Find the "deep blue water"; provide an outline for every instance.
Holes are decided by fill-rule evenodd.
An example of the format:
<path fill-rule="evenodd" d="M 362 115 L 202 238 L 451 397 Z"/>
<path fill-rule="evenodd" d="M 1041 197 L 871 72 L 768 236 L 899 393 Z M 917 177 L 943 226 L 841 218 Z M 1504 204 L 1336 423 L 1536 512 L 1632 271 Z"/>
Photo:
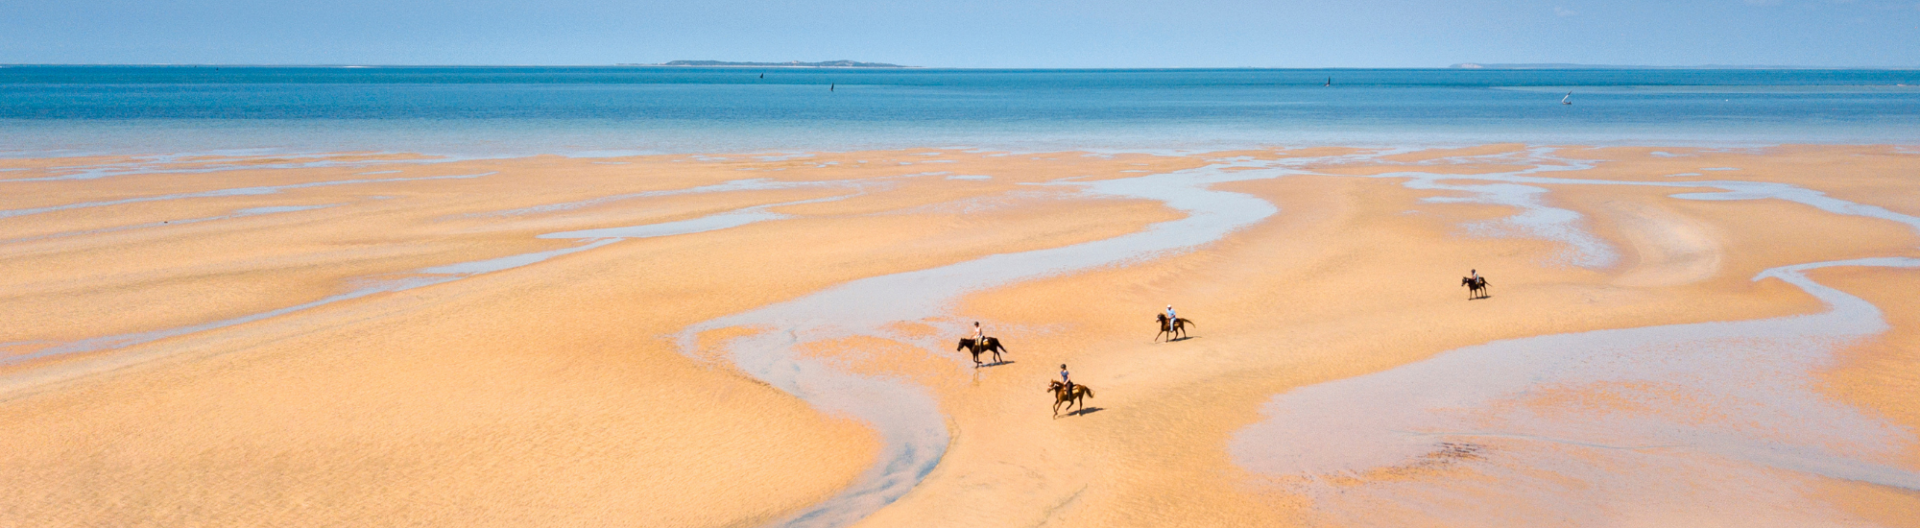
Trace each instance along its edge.
<path fill-rule="evenodd" d="M 947 146 L 1024 149 L 1202 149 L 1260 145 L 1526 143 L 1746 145 L 1795 142 L 1920 144 L 1920 71 L 1840 70 L 892 70 L 597 67 L 100 67 L 12 66 L 0 68 L 0 154 L 172 153 L 251 149 L 302 152 L 356 150 L 475 154 L 775 151 Z M 1575 105 L 1559 104 L 1569 90 Z"/>

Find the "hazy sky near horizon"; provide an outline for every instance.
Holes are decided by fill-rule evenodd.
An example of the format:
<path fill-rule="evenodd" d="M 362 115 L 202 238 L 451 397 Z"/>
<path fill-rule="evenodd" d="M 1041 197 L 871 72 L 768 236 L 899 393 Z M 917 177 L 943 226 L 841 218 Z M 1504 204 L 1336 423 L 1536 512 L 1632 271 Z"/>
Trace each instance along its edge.
<path fill-rule="evenodd" d="M 939 67 L 1438 67 L 1460 62 L 1685 65 L 1717 64 L 1864 67 L 1920 67 L 1920 0 L 1613 0 L 1304 1 L 988 0 L 965 1 L 787 0 L 712 0 L 700 2 L 573 0 L 514 1 L 502 0 L 0 0 L 0 63 L 395 64 L 578 64 L 653 63 L 677 59 L 764 61 L 851 59 Z"/>

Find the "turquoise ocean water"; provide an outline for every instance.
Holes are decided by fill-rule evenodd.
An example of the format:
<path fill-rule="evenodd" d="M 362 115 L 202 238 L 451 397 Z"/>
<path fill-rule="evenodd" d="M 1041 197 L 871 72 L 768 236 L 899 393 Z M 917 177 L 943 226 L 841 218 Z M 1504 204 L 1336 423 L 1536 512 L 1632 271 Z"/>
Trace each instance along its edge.
<path fill-rule="evenodd" d="M 970 147 L 1019 149 L 1197 150 L 1269 145 L 1410 145 L 1518 142 L 1549 144 L 1758 145 L 1784 143 L 1920 143 L 1920 70 L 1256 70 L 893 70 L 613 67 L 214 67 L 0 66 L 0 156 L 261 152 L 381 151 L 476 155 L 787 151 L 920 147 Z M 1560 104 L 1570 90 L 1574 105 Z"/>

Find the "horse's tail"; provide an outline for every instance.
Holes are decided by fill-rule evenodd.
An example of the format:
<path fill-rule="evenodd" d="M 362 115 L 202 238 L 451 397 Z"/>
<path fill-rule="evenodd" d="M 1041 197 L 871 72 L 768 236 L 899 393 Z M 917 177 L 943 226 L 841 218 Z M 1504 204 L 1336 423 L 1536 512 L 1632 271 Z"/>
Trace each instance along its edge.
<path fill-rule="evenodd" d="M 1178 320 L 1180 320 L 1183 324 L 1195 326 L 1197 327 L 1197 323 L 1189 319 L 1182 318 Z"/>
<path fill-rule="evenodd" d="M 1085 386 L 1078 386 L 1083 389 L 1085 397 L 1090 398 L 1094 396 L 1093 391 Z"/>

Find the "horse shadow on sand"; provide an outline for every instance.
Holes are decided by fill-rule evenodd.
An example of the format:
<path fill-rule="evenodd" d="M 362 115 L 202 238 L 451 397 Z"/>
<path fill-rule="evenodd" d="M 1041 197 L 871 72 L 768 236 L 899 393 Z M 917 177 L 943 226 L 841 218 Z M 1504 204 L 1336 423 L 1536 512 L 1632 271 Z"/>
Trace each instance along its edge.
<path fill-rule="evenodd" d="M 1462 277 L 1461 286 L 1469 288 L 1469 296 L 1468 300 L 1474 300 L 1490 298 L 1490 283 L 1483 277 Z"/>
<path fill-rule="evenodd" d="M 957 343 L 956 351 L 965 351 L 970 353 L 976 369 L 1012 363 L 1012 361 L 1003 359 L 1002 354 L 1008 351 L 996 337 L 989 336 L 977 341 L 973 338 L 963 338 Z M 983 354 L 991 354 L 991 361 L 987 362 L 982 361 Z"/>
<path fill-rule="evenodd" d="M 1169 318 L 1165 313 L 1156 315 L 1156 319 L 1160 329 L 1154 340 L 1159 342 L 1164 336 L 1168 342 L 1181 341 L 1189 338 L 1187 329 L 1191 326 L 1197 327 L 1197 323 L 1185 318 Z"/>

